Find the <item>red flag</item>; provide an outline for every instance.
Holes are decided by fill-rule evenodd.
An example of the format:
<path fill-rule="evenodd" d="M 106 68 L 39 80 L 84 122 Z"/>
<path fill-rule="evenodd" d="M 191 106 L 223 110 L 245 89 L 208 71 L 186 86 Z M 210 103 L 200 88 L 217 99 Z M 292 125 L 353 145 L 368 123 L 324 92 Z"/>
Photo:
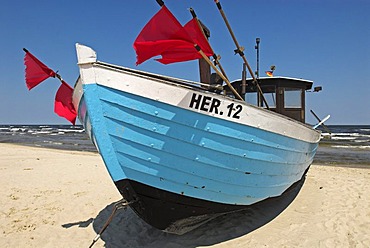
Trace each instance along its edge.
<path fill-rule="evenodd" d="M 165 64 L 184 61 L 201 58 L 201 56 L 197 51 L 194 46 L 197 40 L 193 40 L 191 35 L 189 35 L 187 31 L 178 21 L 168 9 L 163 5 L 159 11 L 152 18 L 141 31 L 134 43 L 134 48 L 137 54 L 137 65 L 155 56 L 162 55 L 162 58 L 156 60 Z M 206 51 L 206 55 L 211 56 L 213 52 Z M 203 44 L 200 44 L 201 49 L 206 48 Z M 202 33 L 203 39 L 206 39 Z M 197 35 L 194 36 L 200 39 Z"/>
<path fill-rule="evenodd" d="M 54 112 L 60 116 L 65 118 L 69 121 L 74 125 L 75 125 L 76 117 L 77 115 L 74 107 L 72 102 L 73 88 L 70 87 L 66 82 L 62 81 L 62 83 L 57 92 L 55 97 Z"/>
<path fill-rule="evenodd" d="M 182 40 L 189 41 L 189 37 L 187 35 L 184 31 L 182 26 L 169 10 L 163 5 L 159 11 L 155 14 L 142 30 L 136 39 L 134 43 L 134 48 L 137 54 L 137 65 L 147 60 L 152 57 L 159 55 L 166 50 L 171 47 L 178 45 L 177 43 Z"/>
<path fill-rule="evenodd" d="M 203 32 L 200 28 L 197 20 L 198 19 L 194 18 L 184 25 L 184 29 L 192 40 L 191 46 L 180 46 L 172 47 L 161 54 L 162 58 L 156 60 L 164 64 L 168 64 L 171 63 L 191 60 L 203 58 L 194 48 L 194 44 L 197 44 L 201 49 L 207 56 L 212 56 L 214 53 L 207 40 Z"/>
<path fill-rule="evenodd" d="M 26 84 L 29 90 L 30 90 L 46 79 L 50 77 L 55 77 L 56 73 L 45 65 L 29 52 L 25 49 L 24 50 L 26 53 L 24 59 L 24 63 L 26 67 L 25 72 Z"/>

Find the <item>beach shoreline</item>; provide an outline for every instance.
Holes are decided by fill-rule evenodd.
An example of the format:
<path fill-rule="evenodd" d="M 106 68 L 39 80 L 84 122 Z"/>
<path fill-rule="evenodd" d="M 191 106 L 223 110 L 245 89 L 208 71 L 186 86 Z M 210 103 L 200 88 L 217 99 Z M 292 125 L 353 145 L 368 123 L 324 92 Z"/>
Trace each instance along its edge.
<path fill-rule="evenodd" d="M 94 247 L 249 247 L 370 247 L 370 196 L 370 169 L 363 166 L 347 164 L 333 166 L 313 164 L 308 172 L 301 190 L 290 196 L 294 198 L 288 204 L 286 200 L 274 200 L 273 204 L 262 204 L 252 209 L 217 218 L 193 231 L 181 236 L 161 232 L 147 225 L 129 209 L 120 211 Z M 1 198 L 1 230 L 0 247 L 88 247 L 111 213 L 114 203 L 120 200 L 121 196 L 111 180 L 98 153 L 90 152 L 44 148 L 5 143 L 0 143 L 1 159 L 0 164 L 2 193 Z"/>

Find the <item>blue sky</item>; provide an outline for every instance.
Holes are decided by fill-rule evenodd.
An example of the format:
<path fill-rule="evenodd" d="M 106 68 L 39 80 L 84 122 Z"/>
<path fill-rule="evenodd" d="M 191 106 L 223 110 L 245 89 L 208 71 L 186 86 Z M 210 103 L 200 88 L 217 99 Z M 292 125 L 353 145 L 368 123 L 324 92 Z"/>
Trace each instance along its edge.
<path fill-rule="evenodd" d="M 323 92 L 307 94 L 307 108 L 312 109 L 321 117 L 331 114 L 331 118 L 326 124 L 370 124 L 370 0 L 245 0 L 221 1 L 223 8 L 241 46 L 245 46 L 245 53 L 252 68 L 256 69 L 255 38 L 261 37 L 260 65 L 261 71 L 268 70 L 271 64 L 276 65 L 275 75 L 301 78 L 314 81 L 314 85 L 323 87 Z M 26 88 L 24 79 L 23 46 L 52 69 L 59 72 L 70 85 L 74 84 L 78 76 L 78 70 L 75 49 L 76 42 L 88 45 L 97 51 L 99 60 L 128 67 L 198 81 L 198 69 L 196 61 L 165 65 L 151 60 L 135 67 L 136 56 L 132 44 L 145 23 L 160 9 L 155 0 L 115 1 L 111 0 L 101 1 L 27 1 L 7 0 L 2 2 L 0 10 L 0 124 L 68 124 L 68 122 L 53 113 L 54 96 L 59 85 L 58 80 L 51 78 L 30 91 Z M 229 78 L 233 80 L 241 77 L 242 59 L 233 53 L 235 46 L 213 0 L 165 0 L 166 5 L 183 25 L 191 18 L 188 7 L 194 8 L 198 16 L 211 30 L 210 42 L 216 53 L 221 55 L 221 62 Z M 311 123 L 316 122 L 308 111 L 306 120 Z"/>

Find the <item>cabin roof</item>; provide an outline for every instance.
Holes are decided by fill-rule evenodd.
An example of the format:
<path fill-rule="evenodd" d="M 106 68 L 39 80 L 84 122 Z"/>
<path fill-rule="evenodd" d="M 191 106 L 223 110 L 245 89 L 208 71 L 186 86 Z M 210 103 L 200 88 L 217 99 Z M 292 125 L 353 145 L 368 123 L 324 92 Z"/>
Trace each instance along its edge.
<path fill-rule="evenodd" d="M 275 77 L 261 77 L 258 79 L 263 80 L 272 80 L 277 79 L 290 81 L 305 82 L 309 83 L 313 83 L 313 81 L 300 78 L 293 78 L 289 77 L 275 76 L 277 77 L 273 76 Z M 246 79 L 249 80 L 253 80 L 251 79 Z"/>
<path fill-rule="evenodd" d="M 286 87 L 293 86 L 301 88 L 303 88 L 306 90 L 312 89 L 313 81 L 303 79 L 286 77 L 282 77 L 278 76 L 280 77 L 263 77 L 259 78 L 259 81 L 261 86 L 266 85 L 266 86 L 277 85 Z M 240 85 L 242 80 L 240 79 L 232 82 L 233 85 Z M 245 81 L 248 83 L 252 81 L 252 80 L 253 79 L 249 78 Z"/>

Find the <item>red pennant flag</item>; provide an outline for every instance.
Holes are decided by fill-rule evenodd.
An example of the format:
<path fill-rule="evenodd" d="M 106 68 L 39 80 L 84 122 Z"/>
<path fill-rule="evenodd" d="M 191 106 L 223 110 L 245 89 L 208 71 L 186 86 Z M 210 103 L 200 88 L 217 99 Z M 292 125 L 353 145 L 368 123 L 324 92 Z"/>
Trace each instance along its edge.
<path fill-rule="evenodd" d="M 212 56 L 214 53 L 207 40 L 203 32 L 200 28 L 197 20 L 198 19 L 194 18 L 184 25 L 184 29 L 192 40 L 191 46 L 182 46 L 172 47 L 161 54 L 163 59 L 157 59 L 160 63 L 167 64 L 177 62 L 193 60 L 203 58 L 194 48 L 194 44 L 197 44 L 201 49 L 207 56 Z"/>
<path fill-rule="evenodd" d="M 155 56 L 159 55 L 169 48 L 178 45 L 179 41 L 185 40 L 185 44 L 188 37 L 182 26 L 164 4 L 161 8 L 151 19 L 145 26 L 139 34 L 135 41 L 133 46 L 136 51 L 137 55 L 137 65 Z"/>
<path fill-rule="evenodd" d="M 141 31 L 134 43 L 134 48 L 137 54 L 137 60 L 136 65 L 137 65 L 155 56 L 162 55 L 162 58 L 156 60 L 165 64 L 184 61 L 201 58 L 201 56 L 197 51 L 194 46 L 197 40 L 193 40 L 192 37 L 167 8 L 164 4 L 159 11 L 152 18 Z M 205 51 L 206 55 L 211 56 L 214 52 Z M 201 43 L 200 47 L 206 49 Z M 202 39 L 196 34 L 197 39 Z"/>
<path fill-rule="evenodd" d="M 26 67 L 25 72 L 26 84 L 29 90 L 36 86 L 46 79 L 50 77 L 55 77 L 56 73 L 45 65 L 29 52 L 25 49 L 24 50 L 26 53 L 24 59 L 24 63 Z"/>
<path fill-rule="evenodd" d="M 57 92 L 55 97 L 54 112 L 60 116 L 65 118 L 69 121 L 74 125 L 75 125 L 76 117 L 77 115 L 74 107 L 72 102 L 73 88 L 70 87 L 66 82 L 62 81 L 62 83 Z"/>

